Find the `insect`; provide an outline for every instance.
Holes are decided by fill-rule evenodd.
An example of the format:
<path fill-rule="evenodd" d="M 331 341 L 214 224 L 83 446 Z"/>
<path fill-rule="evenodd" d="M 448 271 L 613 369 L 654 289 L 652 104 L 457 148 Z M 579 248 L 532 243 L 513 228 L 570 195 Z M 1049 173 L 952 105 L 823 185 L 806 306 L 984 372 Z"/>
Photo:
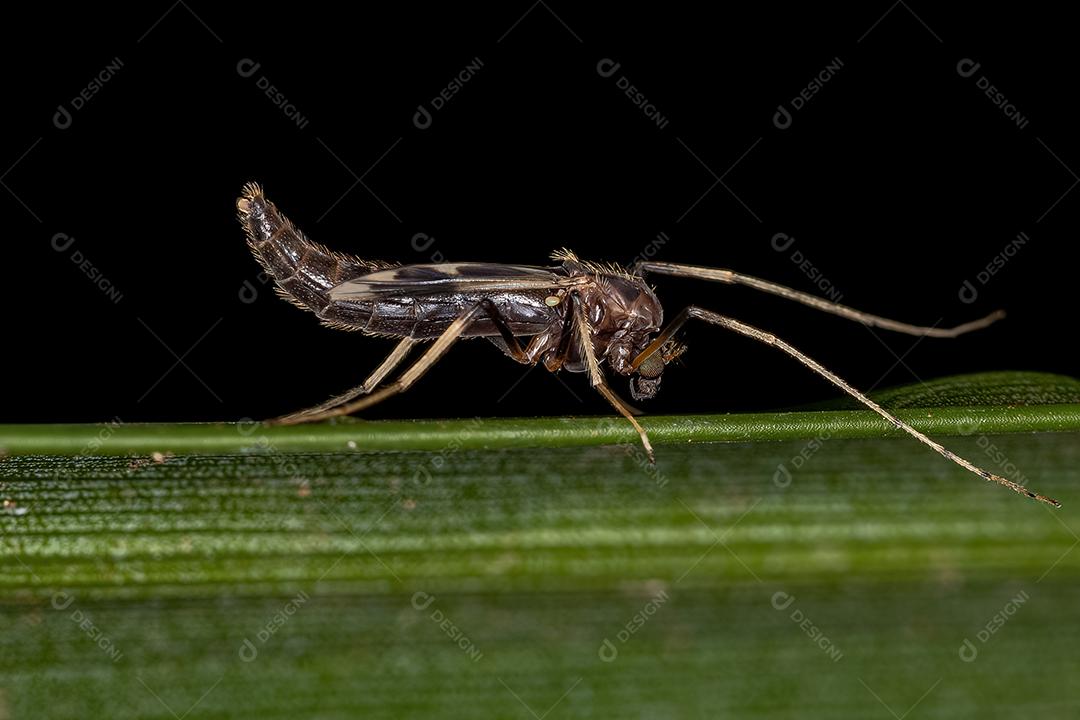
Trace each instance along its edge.
<path fill-rule="evenodd" d="M 276 283 L 279 295 L 301 308 L 312 312 L 330 327 L 399 339 L 395 347 L 362 384 L 321 404 L 271 421 L 282 424 L 316 421 L 355 413 L 411 388 L 460 338 L 485 337 L 512 359 L 527 366 L 542 363 L 547 370 L 587 374 L 591 386 L 633 425 L 651 462 L 655 456 L 647 434 L 628 404 L 609 387 L 603 366 L 629 378 L 630 396 L 635 400 L 649 399 L 657 393 L 665 367 L 687 349 L 675 336 L 689 320 L 696 320 L 747 336 L 782 351 L 939 454 L 975 474 L 1035 500 L 1060 507 L 1057 501 L 982 469 L 939 444 L 883 408 L 828 369 L 778 337 L 733 318 L 696 306 L 684 308 L 664 327 L 662 306 L 644 276 L 654 274 L 747 286 L 874 327 L 920 336 L 952 338 L 987 326 L 1004 316 L 1000 311 L 950 329 L 917 326 L 873 315 L 777 284 L 730 270 L 643 260 L 628 268 L 582 260 L 569 250 L 554 252 L 555 266 L 543 267 L 480 263 L 461 263 L 405 265 L 367 260 L 331 250 L 306 238 L 264 195 L 260 185 L 246 184 L 236 205 L 253 254 Z M 417 344 L 428 343 L 419 357 L 393 381 L 385 382 Z"/>

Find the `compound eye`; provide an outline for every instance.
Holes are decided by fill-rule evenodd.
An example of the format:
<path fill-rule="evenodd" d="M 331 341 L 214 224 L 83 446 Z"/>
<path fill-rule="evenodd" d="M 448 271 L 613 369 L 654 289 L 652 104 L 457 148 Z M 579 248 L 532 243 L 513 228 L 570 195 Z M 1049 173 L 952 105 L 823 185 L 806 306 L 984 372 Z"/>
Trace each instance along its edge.
<path fill-rule="evenodd" d="M 638 366 L 637 371 L 640 376 L 644 378 L 651 379 L 659 377 L 662 373 L 664 369 L 664 361 L 661 353 L 657 352 L 648 357 Z"/>

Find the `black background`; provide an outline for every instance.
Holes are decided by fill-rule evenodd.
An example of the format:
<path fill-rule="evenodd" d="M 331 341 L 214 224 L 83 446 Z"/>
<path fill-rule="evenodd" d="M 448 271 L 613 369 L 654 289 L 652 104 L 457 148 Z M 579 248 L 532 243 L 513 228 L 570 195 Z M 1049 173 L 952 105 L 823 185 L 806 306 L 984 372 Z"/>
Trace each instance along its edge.
<path fill-rule="evenodd" d="M 1065 8 L 871 3 L 850 7 L 665 5 L 651 8 L 514 3 L 475 7 L 413 6 L 344 9 L 336 4 L 234 5 L 165 2 L 123 11 L 41 5 L 7 17 L 2 53 L 5 72 L 0 208 L 4 221 L 4 421 L 199 420 L 263 417 L 304 407 L 360 381 L 390 347 L 388 341 L 328 330 L 263 287 L 235 219 L 234 201 L 243 182 L 254 180 L 308 235 L 337 249 L 398 261 L 467 260 L 544 264 L 550 250 L 566 245 L 586 258 L 627 262 L 665 232 L 661 259 L 729 267 L 811 291 L 816 286 L 790 259 L 797 249 L 854 307 L 918 323 L 952 325 L 1004 306 L 1011 316 L 993 329 L 958 340 L 925 340 L 879 332 L 745 289 L 657 279 L 669 316 L 690 301 L 776 331 L 863 389 L 956 373 L 1004 368 L 1076 373 L 1071 341 L 1078 191 L 1071 193 L 1080 159 L 1076 135 L 1074 26 Z M 527 374 L 486 342 L 463 343 L 412 392 L 367 413 L 374 417 L 607 413 L 581 376 Z M 670 368 L 653 413 L 779 408 L 836 396 L 832 388 L 777 352 L 707 327 L 692 327 L 683 368 Z M 483 66 L 421 130 L 413 115 L 477 57 Z M 781 131 L 772 117 L 838 57 L 843 66 Z M 123 65 L 60 129 L 53 117 L 117 57 Z M 975 276 L 1021 231 L 1031 239 L 985 286 Z M 616 86 L 624 75 L 669 121 L 660 129 Z M 1028 120 L 1020 129 L 976 85 L 985 75 Z M 78 250 L 123 296 L 114 304 L 71 260 Z M 299 127 L 257 87 L 265 76 L 306 121 Z M 966 278 L 979 288 L 976 302 L 964 305 L 957 295 Z M 772 249 L 776 232 L 796 238 L 787 252 Z M 596 72 L 605 57 L 621 64 L 612 78 Z M 971 78 L 956 72 L 964 57 L 981 64 Z M 52 249 L 57 232 L 76 239 L 63 253 Z M 435 238 L 423 253 L 411 246 L 416 232 Z M 258 287 L 256 302 L 241 302 L 245 281 Z M 251 78 L 236 69 L 245 58 L 260 64 Z"/>

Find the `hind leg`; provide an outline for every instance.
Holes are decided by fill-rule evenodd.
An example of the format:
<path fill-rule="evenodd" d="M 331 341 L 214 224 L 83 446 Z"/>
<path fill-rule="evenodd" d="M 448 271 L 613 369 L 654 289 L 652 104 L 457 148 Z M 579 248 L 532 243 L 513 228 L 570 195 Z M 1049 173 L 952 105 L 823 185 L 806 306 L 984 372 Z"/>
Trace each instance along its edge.
<path fill-rule="evenodd" d="M 316 406 L 292 413 L 269 421 L 269 424 L 284 425 L 315 421 L 327 417 L 326 413 L 334 408 L 349 402 L 360 396 L 370 394 L 405 358 L 411 349 L 418 341 L 411 338 L 407 338 L 400 341 L 390 354 L 363 383 Z"/>

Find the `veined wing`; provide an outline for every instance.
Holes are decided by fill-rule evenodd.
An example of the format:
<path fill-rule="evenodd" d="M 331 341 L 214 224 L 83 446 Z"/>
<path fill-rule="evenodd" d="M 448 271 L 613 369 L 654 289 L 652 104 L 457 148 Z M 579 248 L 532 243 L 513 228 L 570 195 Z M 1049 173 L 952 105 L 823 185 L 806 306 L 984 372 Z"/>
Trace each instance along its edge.
<path fill-rule="evenodd" d="M 477 292 L 488 292 L 555 289 L 589 283 L 589 277 L 568 277 L 557 272 L 558 268 L 550 268 L 489 263 L 446 263 L 442 264 L 417 264 L 386 269 L 359 276 L 335 286 L 330 292 L 331 300 L 362 300 L 383 297 L 432 293 Z"/>

